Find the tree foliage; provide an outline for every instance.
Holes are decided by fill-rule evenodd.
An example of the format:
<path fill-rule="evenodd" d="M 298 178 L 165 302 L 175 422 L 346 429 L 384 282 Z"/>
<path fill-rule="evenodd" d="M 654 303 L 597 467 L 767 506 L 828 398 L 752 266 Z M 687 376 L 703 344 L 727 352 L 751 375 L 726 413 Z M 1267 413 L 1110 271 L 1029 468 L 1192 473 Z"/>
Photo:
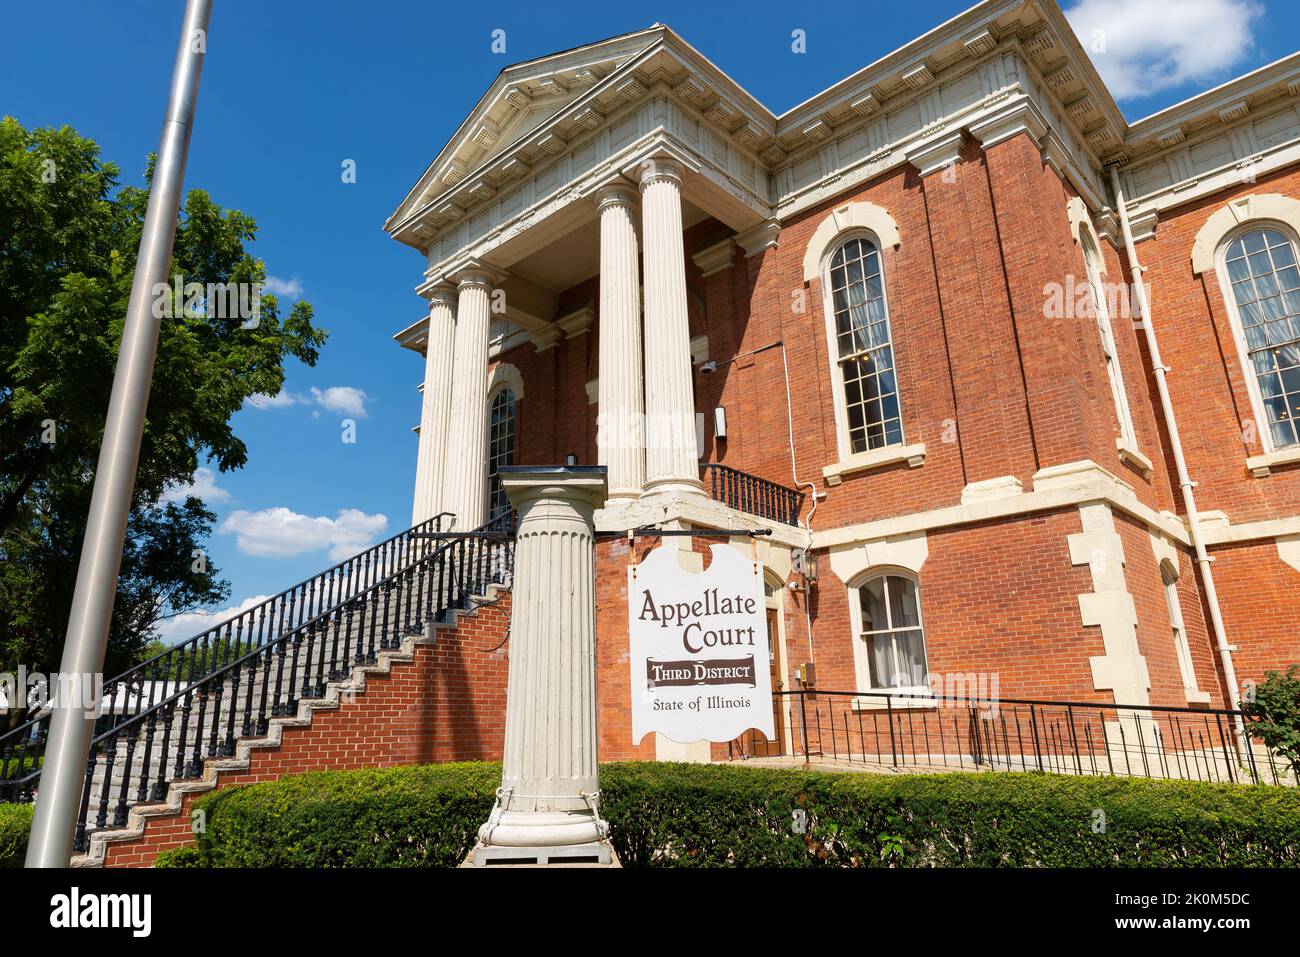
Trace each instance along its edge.
<path fill-rule="evenodd" d="M 11 117 L 0 119 L 0 671 L 24 664 L 33 672 L 58 666 L 148 195 L 152 159 L 143 186 L 118 186 L 118 166 L 101 160 L 98 145 L 69 127 L 27 130 Z M 276 394 L 283 385 L 288 357 L 313 366 L 327 334 L 314 326 L 311 305 L 301 300 L 284 312 L 274 295 L 264 294 L 256 324 L 185 312 L 178 302 L 163 319 L 106 664 L 110 674 L 132 661 L 154 637 L 161 618 L 224 600 L 229 590 L 210 563 L 194 559 L 216 517 L 194 496 L 178 501 L 166 492 L 189 482 L 205 459 L 224 471 L 244 466 L 248 451 L 231 426 L 232 415 L 254 394 Z M 256 238 L 255 220 L 238 210 L 223 208 L 197 188 L 184 197 L 169 273 L 200 284 L 264 282 L 266 266 L 245 248 Z"/>
<path fill-rule="evenodd" d="M 1243 701 L 1242 710 L 1249 721 L 1248 730 L 1250 735 L 1259 739 L 1291 764 L 1293 773 L 1300 780 L 1300 664 L 1293 664 L 1283 673 L 1271 670 L 1266 672 L 1264 678 Z"/>

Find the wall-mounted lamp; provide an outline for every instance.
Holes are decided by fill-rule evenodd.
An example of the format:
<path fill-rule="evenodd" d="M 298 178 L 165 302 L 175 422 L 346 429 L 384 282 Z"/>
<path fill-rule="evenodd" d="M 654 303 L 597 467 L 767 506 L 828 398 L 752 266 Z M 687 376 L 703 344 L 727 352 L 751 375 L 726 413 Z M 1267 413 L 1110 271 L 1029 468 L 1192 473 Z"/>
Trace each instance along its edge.
<path fill-rule="evenodd" d="M 809 550 L 801 548 L 794 548 L 791 554 L 793 570 L 801 575 L 805 582 L 810 586 L 816 583 L 818 576 L 818 565 L 816 557 Z"/>
<path fill-rule="evenodd" d="M 716 439 L 723 440 L 727 439 L 727 423 L 725 407 L 719 406 L 714 409 L 714 434 Z"/>
<path fill-rule="evenodd" d="M 565 459 L 565 466 L 574 466 L 578 464 L 577 455 L 571 452 L 566 454 Z"/>

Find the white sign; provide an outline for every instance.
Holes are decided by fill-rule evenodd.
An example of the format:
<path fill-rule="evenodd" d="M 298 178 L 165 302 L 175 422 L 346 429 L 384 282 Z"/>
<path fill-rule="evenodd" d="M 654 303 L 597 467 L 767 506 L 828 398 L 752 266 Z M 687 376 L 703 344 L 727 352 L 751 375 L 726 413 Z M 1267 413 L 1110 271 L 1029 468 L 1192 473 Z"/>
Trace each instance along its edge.
<path fill-rule="evenodd" d="M 628 589 L 633 743 L 639 743 L 648 732 L 660 732 L 678 743 L 730 741 L 752 727 L 772 739 L 774 730 L 769 654 L 762 572 L 757 562 L 729 544 L 712 544 L 712 561 L 703 573 L 691 573 L 681 568 L 676 547 L 655 548 L 639 565 L 629 568 Z"/>

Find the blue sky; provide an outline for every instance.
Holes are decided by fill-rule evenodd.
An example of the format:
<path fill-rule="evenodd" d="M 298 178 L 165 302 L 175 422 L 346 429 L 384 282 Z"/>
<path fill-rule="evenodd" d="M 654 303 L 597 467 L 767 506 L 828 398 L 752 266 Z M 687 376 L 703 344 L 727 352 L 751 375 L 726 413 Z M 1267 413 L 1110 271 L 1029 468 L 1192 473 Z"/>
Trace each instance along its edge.
<path fill-rule="evenodd" d="M 387 238 L 380 226 L 502 67 L 512 63 L 662 22 L 669 24 L 770 108 L 780 113 L 968 7 L 969 2 L 877 3 L 857 6 L 847 21 L 844 5 L 752 2 L 736 9 L 701 2 L 616 5 L 601 2 L 458 4 L 387 0 L 362 4 L 329 0 L 216 0 L 186 183 L 256 217 L 260 236 L 252 248 L 287 290 L 300 289 L 331 337 L 316 368 L 291 367 L 281 403 L 239 412 L 235 426 L 249 446 L 249 464 L 237 473 L 200 477 L 199 487 L 219 517 L 209 553 L 232 584 L 231 605 L 281 589 L 326 566 L 335 555 L 398 531 L 409 522 L 421 360 L 392 343 L 391 334 L 419 318 L 422 304 L 412 291 L 423 269 L 419 254 Z M 178 0 L 48 0 L 36 4 L 5 0 L 0 41 L 0 109 L 30 126 L 69 124 L 98 141 L 105 157 L 118 163 L 127 182 L 139 182 L 146 154 L 156 148 L 182 5 Z M 1105 40 L 1094 59 L 1131 120 L 1294 51 L 1300 32 L 1300 12 L 1290 0 L 1085 0 L 1065 5 L 1088 50 Z M 341 442 L 341 419 L 357 419 L 356 444 Z M 791 31 L 806 30 L 807 53 L 791 53 Z M 356 183 L 341 182 L 341 163 L 356 160 Z M 200 630 L 192 617 L 171 629 L 181 638 Z M 490 50 L 495 29 L 506 30 L 505 55 Z"/>

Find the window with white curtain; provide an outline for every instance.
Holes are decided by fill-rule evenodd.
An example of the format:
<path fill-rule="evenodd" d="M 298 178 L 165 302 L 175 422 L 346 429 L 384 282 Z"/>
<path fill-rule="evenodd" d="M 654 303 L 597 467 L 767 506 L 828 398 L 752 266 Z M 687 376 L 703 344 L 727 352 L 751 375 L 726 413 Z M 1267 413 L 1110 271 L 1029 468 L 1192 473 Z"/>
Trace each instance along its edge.
<path fill-rule="evenodd" d="M 924 690 L 926 686 L 927 662 L 918 586 L 911 577 L 890 573 L 872 577 L 850 590 L 855 605 L 854 623 L 859 634 L 855 653 L 859 690 Z"/>
<path fill-rule="evenodd" d="M 1100 253 L 1088 234 L 1081 230 L 1080 238 L 1096 321 L 1106 364 L 1106 368 L 1115 408 L 1120 442 L 1125 448 L 1136 449 L 1136 441 L 1113 332 L 1106 293 L 1101 276 L 1101 262 Z"/>
<path fill-rule="evenodd" d="M 880 255 L 877 245 L 865 235 L 846 239 L 835 251 L 828 262 L 828 281 L 835 339 L 833 346 L 843 397 L 849 452 L 856 453 L 903 443 L 903 434 L 889 320 Z"/>
<path fill-rule="evenodd" d="M 491 400 L 488 430 L 488 489 L 489 521 L 509 512 L 510 505 L 499 476 L 499 468 L 514 464 L 516 430 L 515 393 L 508 387 L 498 391 Z"/>
<path fill-rule="evenodd" d="M 1289 234 L 1278 228 L 1256 226 L 1236 235 L 1222 250 L 1220 274 L 1229 288 L 1225 295 L 1234 318 L 1234 330 L 1243 349 L 1252 398 L 1264 437 L 1264 447 L 1276 449 L 1300 444 L 1300 270 L 1297 266 L 1296 247 Z"/>

